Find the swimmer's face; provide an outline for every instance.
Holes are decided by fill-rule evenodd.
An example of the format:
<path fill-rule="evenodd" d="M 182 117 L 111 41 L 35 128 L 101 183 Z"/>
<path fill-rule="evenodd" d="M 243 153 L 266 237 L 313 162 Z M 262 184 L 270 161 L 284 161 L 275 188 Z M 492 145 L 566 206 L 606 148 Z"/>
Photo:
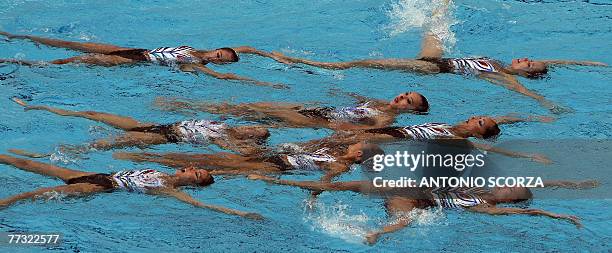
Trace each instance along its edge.
<path fill-rule="evenodd" d="M 406 112 L 411 111 L 423 113 L 427 112 L 429 109 L 429 105 L 427 100 L 424 96 L 419 93 L 415 92 L 406 92 L 395 97 L 390 103 L 391 107 L 402 112 Z"/>
<path fill-rule="evenodd" d="M 359 164 L 363 162 L 369 158 L 372 154 L 384 153 L 384 151 L 382 151 L 378 145 L 364 142 L 360 142 L 355 144 L 351 145 L 347 148 L 347 152 L 346 157 L 348 157 L 352 159 L 354 163 Z"/>
<path fill-rule="evenodd" d="M 534 61 L 527 58 L 522 58 L 518 59 L 513 59 L 510 68 L 528 77 L 542 75 L 546 73 L 547 72 L 547 68 L 545 63 L 538 61 Z"/>
<path fill-rule="evenodd" d="M 176 171 L 175 176 L 179 179 L 178 181 L 183 183 L 183 185 L 204 186 L 211 185 L 214 181 L 213 177 L 206 170 L 198 169 L 192 167 L 188 167 Z"/>
<path fill-rule="evenodd" d="M 465 124 L 472 134 L 473 137 L 480 138 L 488 138 L 496 136 L 501 132 L 496 122 L 492 118 L 488 117 L 481 116 L 479 117 L 472 117 L 465 122 Z"/>
<path fill-rule="evenodd" d="M 210 52 L 208 56 L 208 61 L 209 61 L 216 64 L 229 64 L 227 63 L 237 62 L 239 59 L 235 51 L 230 48 L 221 48 Z"/>

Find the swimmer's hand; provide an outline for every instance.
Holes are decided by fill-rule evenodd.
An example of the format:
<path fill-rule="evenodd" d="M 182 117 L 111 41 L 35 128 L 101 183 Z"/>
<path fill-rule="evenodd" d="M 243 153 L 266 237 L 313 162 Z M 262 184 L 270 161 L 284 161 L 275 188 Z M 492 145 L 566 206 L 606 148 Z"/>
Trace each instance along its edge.
<path fill-rule="evenodd" d="M 254 220 L 264 220 L 264 217 L 262 215 L 255 213 L 248 213 L 243 216 L 243 217 Z"/>
<path fill-rule="evenodd" d="M 541 154 L 531 154 L 533 155 L 529 155 L 530 160 L 536 162 L 537 162 L 548 165 L 553 163 L 552 160 L 551 160 L 545 156 Z"/>
<path fill-rule="evenodd" d="M 18 98 L 14 97 L 10 99 L 12 100 L 12 101 L 22 106 L 27 108 L 28 106 L 28 104 L 24 101 Z"/>
<path fill-rule="evenodd" d="M 557 218 L 565 219 L 571 222 L 576 225 L 577 228 L 582 228 L 583 226 L 580 221 L 580 218 L 576 216 L 570 215 L 561 215 Z"/>
<path fill-rule="evenodd" d="M 377 233 L 368 233 L 370 234 L 366 235 L 366 242 L 370 245 L 372 245 L 376 243 L 379 237 L 379 234 Z"/>
<path fill-rule="evenodd" d="M 586 180 L 588 181 L 583 181 L 577 184 L 578 188 L 579 189 L 589 189 L 598 187 L 601 184 L 596 180 Z"/>

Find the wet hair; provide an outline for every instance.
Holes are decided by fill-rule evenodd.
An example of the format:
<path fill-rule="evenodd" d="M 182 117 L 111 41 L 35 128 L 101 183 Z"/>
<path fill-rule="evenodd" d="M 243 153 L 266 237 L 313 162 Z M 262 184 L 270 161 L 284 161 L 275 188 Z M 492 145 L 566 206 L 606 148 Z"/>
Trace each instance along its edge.
<path fill-rule="evenodd" d="M 226 47 L 222 48 L 220 48 L 216 50 L 221 50 L 226 52 L 230 54 L 230 62 L 237 62 L 239 61 L 239 57 L 237 53 L 236 53 L 234 49 Z"/>
<path fill-rule="evenodd" d="M 422 103 L 419 107 L 415 108 L 416 111 L 423 112 L 428 112 L 430 107 L 427 99 L 426 98 L 426 97 L 419 93 L 417 93 L 421 98 L 422 99 Z"/>
<path fill-rule="evenodd" d="M 542 79 L 546 77 L 548 72 L 548 67 L 545 66 L 543 70 L 541 71 L 535 71 L 525 72 L 526 77 L 532 79 Z"/>
<path fill-rule="evenodd" d="M 202 180 L 201 182 L 197 184 L 197 186 L 204 187 L 210 185 L 214 183 L 214 177 L 212 175 L 208 174 L 209 176 L 206 180 Z"/>
<path fill-rule="evenodd" d="M 482 136 L 484 139 L 488 139 L 496 137 L 500 134 L 501 131 L 497 123 L 496 122 L 493 126 L 486 129 Z"/>

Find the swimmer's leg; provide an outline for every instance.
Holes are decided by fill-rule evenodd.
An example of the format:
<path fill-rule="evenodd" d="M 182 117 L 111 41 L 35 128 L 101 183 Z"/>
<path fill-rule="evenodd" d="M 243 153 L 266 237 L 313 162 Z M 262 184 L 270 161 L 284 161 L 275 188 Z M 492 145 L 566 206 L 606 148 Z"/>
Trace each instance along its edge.
<path fill-rule="evenodd" d="M 24 39 L 49 46 L 54 47 L 70 49 L 83 52 L 94 53 L 107 54 L 115 51 L 126 50 L 132 49 L 133 48 L 119 47 L 114 45 L 97 43 L 81 42 L 74 42 L 55 39 L 46 38 L 28 35 L 16 35 L 1 31 L 0 30 L 0 35 L 3 35 L 10 39 Z"/>
<path fill-rule="evenodd" d="M 567 220 L 571 222 L 580 228 L 582 226 L 580 222 L 578 217 L 574 216 L 561 214 L 557 214 L 550 212 L 538 209 L 528 209 L 512 208 L 508 208 L 492 206 L 477 206 L 468 208 L 468 210 L 475 212 L 488 214 L 493 215 L 501 215 L 522 214 L 538 216 L 545 216 L 556 219 L 563 219 Z"/>
<path fill-rule="evenodd" d="M 10 156 L 4 155 L 0 155 L 0 164 L 10 165 L 16 168 L 38 174 L 46 176 L 53 177 L 60 179 L 66 182 L 67 181 L 72 178 L 95 174 L 95 173 L 73 170 L 56 166 L 49 164 L 42 163 L 30 160 L 18 158 Z"/>
<path fill-rule="evenodd" d="M 32 61 L 16 59 L 0 59 L 0 63 L 12 63 L 26 66 L 30 66 L 41 65 L 41 62 Z"/>
<path fill-rule="evenodd" d="M 443 44 L 439 37 L 431 31 L 426 31 L 423 36 L 421 44 L 421 50 L 417 58 L 433 58 L 437 59 L 442 58 L 443 54 Z M 440 18 L 446 15 L 448 8 L 449 0 L 442 0 L 442 6 L 436 9 L 432 13 L 431 22 L 434 23 Z"/>
<path fill-rule="evenodd" d="M 406 214 L 417 208 L 418 204 L 417 200 L 408 199 L 404 199 L 401 203 L 401 205 L 393 204 L 393 202 L 387 202 L 386 206 L 391 218 L 395 219 L 394 220 L 379 230 L 371 232 L 366 235 L 366 242 L 371 245 L 375 244 L 380 236 L 384 234 L 392 233 L 400 230 L 408 226 L 412 220 Z"/>
<path fill-rule="evenodd" d="M 159 134 L 153 133 L 149 133 L 129 131 L 124 134 L 120 136 L 110 139 L 98 140 L 93 142 L 88 145 L 89 148 L 93 148 L 97 150 L 108 150 L 116 148 L 134 147 L 138 147 L 142 148 L 154 145 L 158 145 L 167 143 L 168 141 L 164 136 Z"/>
<path fill-rule="evenodd" d="M 596 180 L 588 180 L 584 181 L 580 181 L 578 182 L 570 181 L 544 181 L 543 183 L 545 188 L 556 188 L 577 189 L 589 189 L 594 188 L 599 186 L 599 182 Z"/>
<path fill-rule="evenodd" d="M 48 106 L 31 106 L 19 99 L 13 97 L 13 101 L 26 108 L 24 110 L 42 110 L 50 112 L 59 115 L 63 116 L 78 117 L 84 118 L 99 122 L 121 129 L 128 131 L 135 128 L 142 127 L 151 126 L 151 124 L 142 123 L 132 118 L 123 116 L 100 112 L 90 111 L 73 111 L 50 107 Z"/>
<path fill-rule="evenodd" d="M 32 191 L 19 194 L 0 200 L 0 209 L 6 208 L 19 202 L 25 200 L 29 199 L 34 200 L 39 197 L 44 197 L 48 193 L 52 192 L 56 192 L 69 197 L 81 197 L 89 195 L 106 191 L 104 188 L 93 184 L 83 183 L 67 185 L 60 186 L 41 188 L 37 190 Z"/>

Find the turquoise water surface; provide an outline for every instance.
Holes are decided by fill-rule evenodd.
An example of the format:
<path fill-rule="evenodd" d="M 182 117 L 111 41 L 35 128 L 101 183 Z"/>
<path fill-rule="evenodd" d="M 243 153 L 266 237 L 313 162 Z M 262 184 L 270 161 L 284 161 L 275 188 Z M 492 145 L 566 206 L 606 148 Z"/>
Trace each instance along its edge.
<path fill-rule="evenodd" d="M 424 0 L 360 1 L 259 1 L 21 1 L 0 0 L 0 30 L 68 40 L 98 42 L 141 48 L 186 45 L 202 48 L 249 45 L 268 51 L 279 51 L 293 56 L 329 61 L 369 58 L 412 58 L 418 53 L 423 27 L 440 29 L 449 56 L 487 56 L 507 62 L 514 58 L 593 60 L 612 64 L 612 2 L 606 0 L 590 1 L 478 1 L 474 0 L 456 1 L 452 16 L 438 24 L 427 23 L 434 4 Z M 511 216 L 495 217 L 459 211 L 428 210 L 417 214 L 415 225 L 384 237 L 374 247 L 363 244 L 363 236 L 387 220 L 382 201 L 351 193 L 323 193 L 313 211 L 304 203 L 310 192 L 294 188 L 269 185 L 239 177 L 226 177 L 207 188 L 185 190 L 201 201 L 259 213 L 266 217 L 266 221 L 252 221 L 195 208 L 170 199 L 121 192 L 82 199 L 57 199 L 25 203 L 0 211 L 0 232 L 28 231 L 59 232 L 65 235 L 65 243 L 50 250 L 81 252 L 122 252 L 311 251 L 321 252 L 338 251 L 406 252 L 417 251 L 507 251 L 610 252 L 612 210 L 609 198 L 563 199 L 533 199 L 530 206 L 582 217 L 584 228 L 578 229 L 570 223 L 539 217 Z M 503 115 L 511 112 L 543 115 L 549 113 L 532 100 L 487 82 L 454 75 L 423 76 L 407 73 L 356 69 L 341 71 L 323 70 L 305 66 L 287 66 L 266 58 L 244 55 L 239 63 L 210 67 L 220 72 L 230 72 L 264 81 L 288 84 L 292 89 L 280 90 L 192 75 L 162 66 L 97 67 L 75 66 L 22 67 L 0 64 L 0 154 L 11 148 L 53 153 L 60 144 L 79 144 L 120 132 L 107 126 L 83 119 L 62 117 L 39 111 L 25 112 L 8 98 L 20 97 L 35 103 L 75 110 L 97 110 L 129 116 L 148 122 L 168 123 L 190 118 L 219 119 L 204 113 L 184 115 L 159 110 L 151 104 L 159 96 L 182 97 L 208 101 L 253 102 L 257 101 L 314 102 L 336 106 L 351 105 L 351 98 L 329 94 L 332 89 L 349 91 L 387 100 L 402 92 L 417 91 L 427 96 L 432 107 L 428 116 L 404 115 L 398 119 L 398 125 L 432 122 L 458 122 L 472 115 Z M 503 135 L 497 140 L 546 139 L 608 140 L 612 135 L 612 69 L 573 66 L 553 69 L 543 80 L 520 79 L 526 86 L 575 111 L 561 116 L 555 123 L 526 123 L 502 127 Z M 112 150 L 75 157 L 58 153 L 41 161 L 86 171 L 109 172 L 129 168 L 152 168 L 169 172 L 169 168 L 154 164 L 137 164 L 112 159 Z M 59 181 L 0 165 L 0 198 L 41 187 L 60 185 Z M 70 57 L 79 53 L 18 40 L 0 40 L 0 57 L 45 60 Z M 610 164 L 598 161 L 573 161 L 569 178 L 594 178 L 609 183 Z M 272 129 L 271 144 L 309 140 L 329 135 L 332 131 L 321 129 Z M 146 149 L 152 152 L 215 152 L 217 148 L 164 145 Z M 317 179 L 321 174 L 310 171 L 286 176 L 298 179 Z M 0 247 L 1 252 L 35 251 L 41 248 Z M 356 169 L 340 180 L 360 179 Z"/>

